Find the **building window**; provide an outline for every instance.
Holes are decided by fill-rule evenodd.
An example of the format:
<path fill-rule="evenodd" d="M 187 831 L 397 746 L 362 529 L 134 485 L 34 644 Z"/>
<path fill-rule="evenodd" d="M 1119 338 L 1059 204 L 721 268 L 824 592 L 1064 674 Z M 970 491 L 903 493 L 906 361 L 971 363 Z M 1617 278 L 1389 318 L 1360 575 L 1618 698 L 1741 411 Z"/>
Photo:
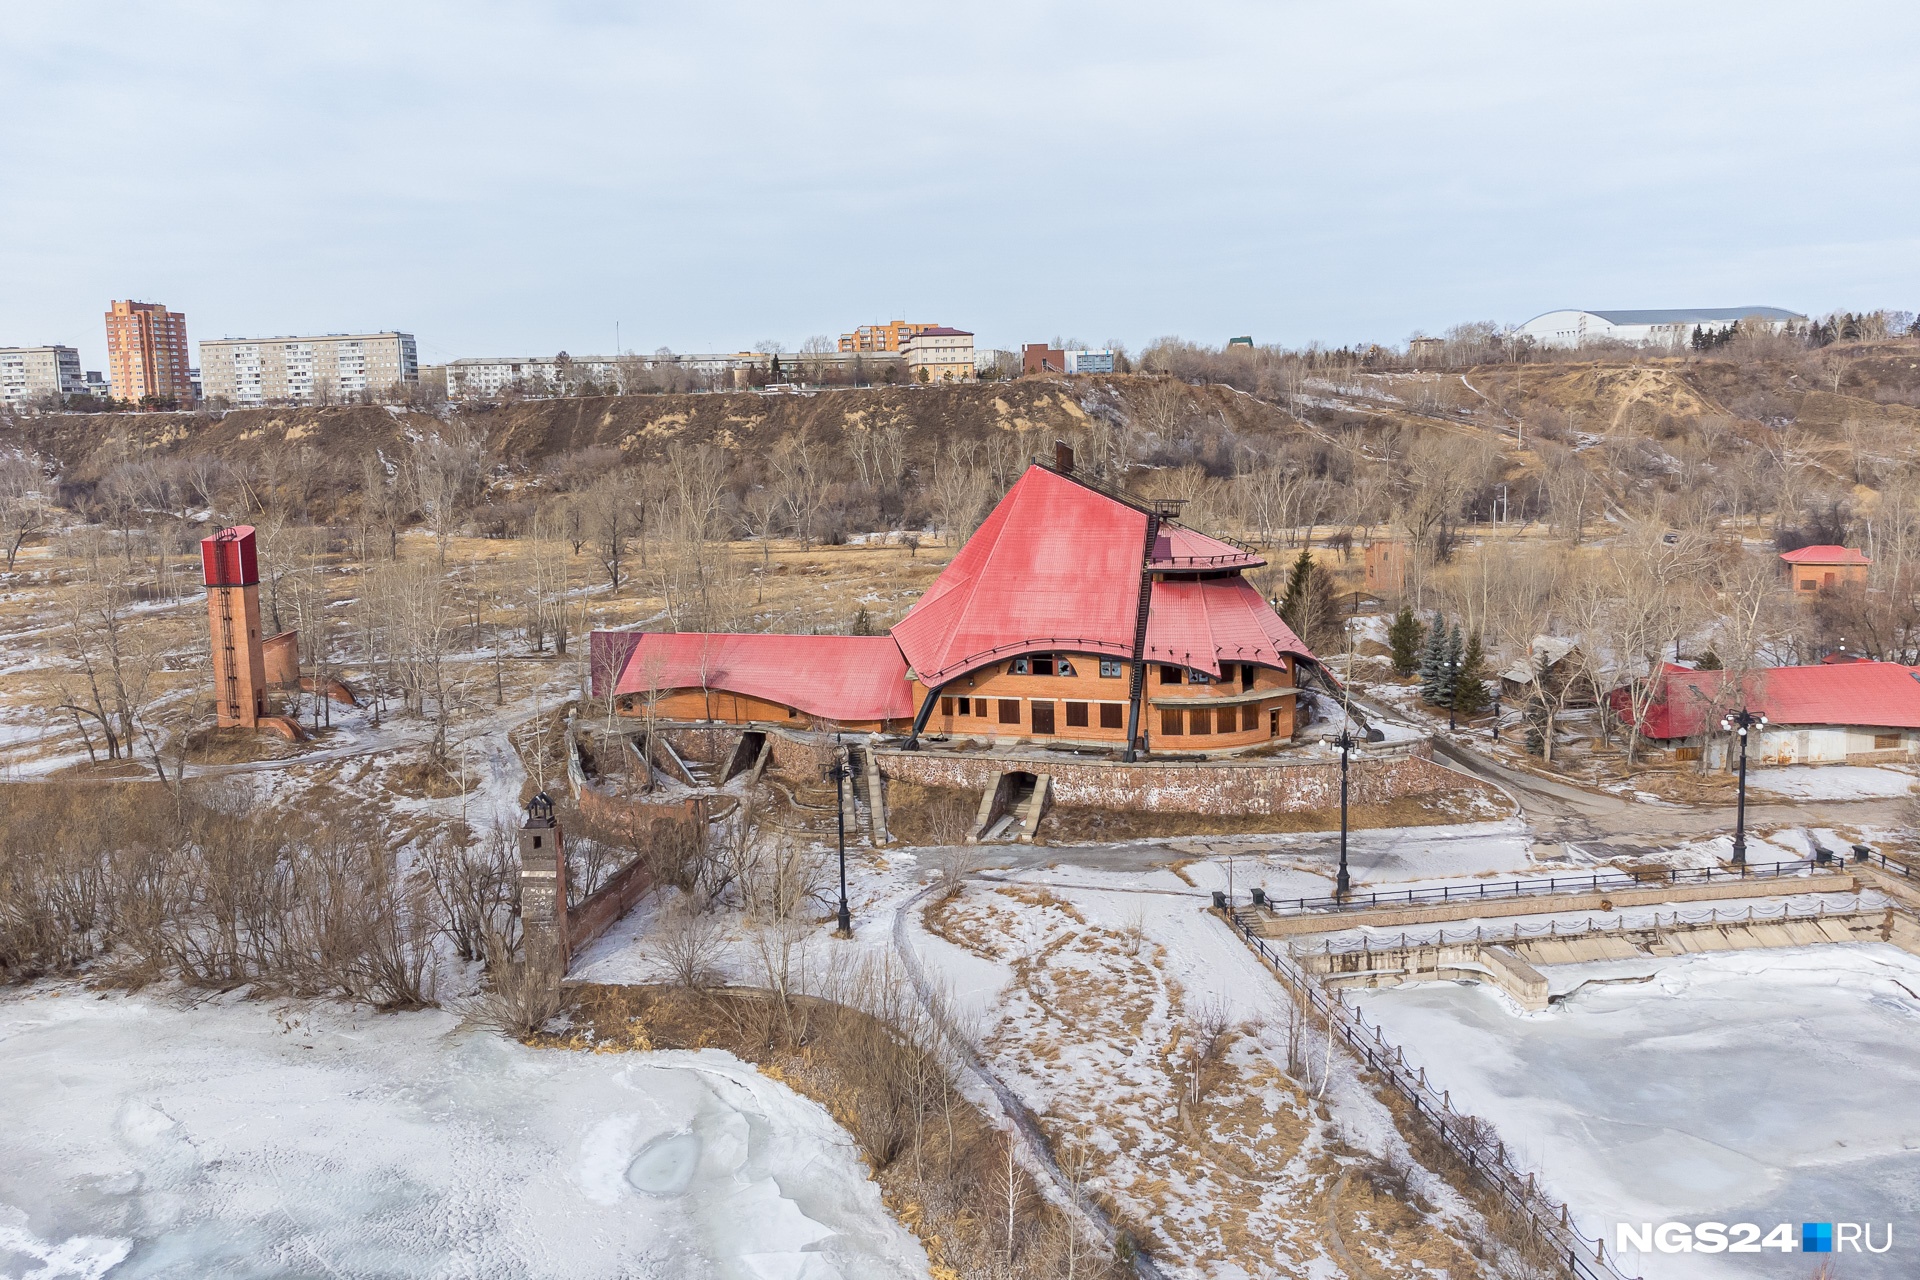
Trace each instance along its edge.
<path fill-rule="evenodd" d="M 967 716 L 971 714 L 970 705 L 970 698 L 965 696 L 957 698 L 958 708 L 958 714 L 962 716 Z"/>
<path fill-rule="evenodd" d="M 1208 735 L 1212 733 L 1212 711 L 1208 708 L 1193 708 L 1189 714 L 1189 733 L 1193 735 Z"/>
<path fill-rule="evenodd" d="M 1103 729 L 1122 729 L 1124 725 L 1124 709 L 1121 704 L 1111 703 L 1102 703 L 1100 707 L 1100 724 Z"/>
<path fill-rule="evenodd" d="M 1188 674 L 1188 682 L 1195 685 L 1204 685 L 1212 683 L 1212 678 L 1208 673 L 1198 670 L 1191 670 Z"/>
<path fill-rule="evenodd" d="M 1160 684 L 1165 685 L 1177 685 L 1182 683 L 1182 674 L 1183 670 L 1180 666 L 1162 664 L 1160 668 Z"/>
<path fill-rule="evenodd" d="M 1256 730 L 1258 723 L 1258 705 L 1253 703 L 1248 703 L 1242 705 L 1241 714 L 1241 730 L 1250 732 Z"/>
<path fill-rule="evenodd" d="M 1020 704 L 1018 699 L 998 699 L 998 720 L 1000 724 L 1016 725 L 1020 724 Z"/>
<path fill-rule="evenodd" d="M 1063 677 L 1073 677 L 1077 674 L 1068 658 L 1063 655 L 1055 659 L 1056 674 Z"/>
<path fill-rule="evenodd" d="M 1901 735 L 1897 733 L 1875 733 L 1874 738 L 1874 750 L 1887 750 L 1896 749 L 1901 746 Z"/>
<path fill-rule="evenodd" d="M 1182 713 L 1179 709 L 1171 708 L 1164 708 L 1161 712 L 1161 734 L 1168 736 L 1182 736 Z"/>
<path fill-rule="evenodd" d="M 1117 659 L 1101 659 L 1099 665 L 1099 675 L 1103 678 L 1120 678 L 1122 674 L 1122 662 Z"/>
<path fill-rule="evenodd" d="M 1030 662 L 1031 674 L 1038 676 L 1051 676 L 1055 674 L 1055 661 L 1051 655 L 1040 654 L 1032 656 Z"/>
<path fill-rule="evenodd" d="M 951 717 L 954 713 L 954 699 L 950 697 L 943 697 L 941 700 L 941 714 L 945 717 Z"/>
<path fill-rule="evenodd" d="M 1066 723 L 1071 728 L 1084 728 L 1089 726 L 1088 703 L 1070 701 L 1065 704 Z"/>
<path fill-rule="evenodd" d="M 1256 679 L 1256 667 L 1252 664 L 1243 664 L 1241 668 L 1241 683 L 1243 689 L 1249 690 L 1254 687 Z"/>
<path fill-rule="evenodd" d="M 1012 660 L 1009 666 L 1009 674 L 1024 675 L 1029 674 L 1029 658 L 1021 657 Z"/>

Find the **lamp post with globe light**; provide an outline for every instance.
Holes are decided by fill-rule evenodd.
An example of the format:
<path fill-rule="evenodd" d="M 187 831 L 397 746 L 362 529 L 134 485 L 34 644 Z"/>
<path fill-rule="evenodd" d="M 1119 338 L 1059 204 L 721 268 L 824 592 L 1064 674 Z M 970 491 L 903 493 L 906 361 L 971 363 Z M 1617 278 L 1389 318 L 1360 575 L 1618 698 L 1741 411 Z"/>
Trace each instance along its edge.
<path fill-rule="evenodd" d="M 1748 742 L 1752 731 L 1764 727 L 1768 722 L 1764 715 L 1742 708 L 1723 717 L 1721 724 L 1722 729 L 1739 737 L 1739 756 L 1737 794 L 1736 827 L 1733 844 L 1732 864 L 1738 867 L 1746 866 L 1746 847 L 1744 820 Z"/>
<path fill-rule="evenodd" d="M 839 867 L 839 896 L 836 933 L 842 937 L 851 937 L 851 924 L 847 893 L 845 846 L 845 815 L 844 782 L 853 775 L 850 766 L 843 754 L 836 753 L 833 763 L 825 771 L 825 778 L 834 783 L 836 790 L 836 812 Z"/>

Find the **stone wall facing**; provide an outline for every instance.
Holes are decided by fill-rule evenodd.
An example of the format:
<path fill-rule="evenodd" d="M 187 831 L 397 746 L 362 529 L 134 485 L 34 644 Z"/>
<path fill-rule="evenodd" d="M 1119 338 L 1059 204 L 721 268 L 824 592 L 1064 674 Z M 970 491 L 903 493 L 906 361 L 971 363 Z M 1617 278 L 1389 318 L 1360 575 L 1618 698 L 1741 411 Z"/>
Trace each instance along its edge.
<path fill-rule="evenodd" d="M 1123 763 L 1066 759 L 1021 759 L 880 748 L 875 751 L 883 776 L 927 785 L 983 792 L 1007 772 L 1024 771 L 1051 776 L 1055 805 L 1111 809 L 1224 815 L 1325 810 L 1338 807 L 1340 770 L 1338 759 Z M 1349 800 L 1352 805 L 1374 804 L 1474 785 L 1429 759 L 1430 745 L 1424 743 L 1415 751 L 1387 757 L 1354 757 L 1350 763 Z"/>

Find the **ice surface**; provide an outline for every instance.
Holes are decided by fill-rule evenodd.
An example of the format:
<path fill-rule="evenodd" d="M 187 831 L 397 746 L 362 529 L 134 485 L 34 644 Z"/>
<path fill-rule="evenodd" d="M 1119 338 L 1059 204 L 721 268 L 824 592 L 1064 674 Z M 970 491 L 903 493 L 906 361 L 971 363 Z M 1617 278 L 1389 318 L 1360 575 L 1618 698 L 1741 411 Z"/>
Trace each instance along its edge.
<path fill-rule="evenodd" d="M 1920 958 L 1877 944 L 1713 954 L 1550 969 L 1556 989 L 1588 984 L 1546 1013 L 1526 1015 L 1489 987 L 1442 983 L 1354 993 L 1358 1003 L 1461 1110 L 1481 1114 L 1572 1209 L 1588 1236 L 1604 1233 L 1611 1250 L 1617 1222 L 1893 1222 L 1897 1249 L 1881 1256 L 1849 1253 L 1840 1258 L 1846 1280 L 1908 1280 L 1920 1271 L 1920 1104 Z M 1652 1280 L 1806 1276 L 1811 1261 L 1770 1251 L 1759 1255 L 1628 1254 L 1625 1267 Z"/>
<path fill-rule="evenodd" d="M 927 1276 L 925 1251 L 887 1212 L 850 1139 L 821 1108 L 725 1053 L 590 1054 L 530 1050 L 437 1013 L 377 1016 L 333 1006 L 270 1006 L 260 1001 L 175 1008 L 161 1000 L 40 986 L 0 998 L 0 1276 L 15 1278 L 302 1275 L 687 1277 L 691 1280 L 810 1280 Z"/>

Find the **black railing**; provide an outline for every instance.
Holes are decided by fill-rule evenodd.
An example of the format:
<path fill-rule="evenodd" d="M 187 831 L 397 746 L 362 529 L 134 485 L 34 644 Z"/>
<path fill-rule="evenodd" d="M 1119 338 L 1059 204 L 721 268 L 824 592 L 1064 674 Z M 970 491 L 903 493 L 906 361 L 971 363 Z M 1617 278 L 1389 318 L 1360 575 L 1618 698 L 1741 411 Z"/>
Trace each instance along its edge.
<path fill-rule="evenodd" d="M 1837 859 L 1827 863 L 1805 860 L 1733 867 L 1663 868 L 1634 872 L 1599 872 L 1576 876 L 1562 876 L 1469 885 L 1454 885 L 1390 892 L 1352 893 L 1344 897 L 1323 897 L 1282 900 L 1268 899 L 1262 904 L 1271 915 L 1285 915 L 1327 911 L 1340 912 L 1399 905 L 1438 904 L 1581 892 L 1617 891 L 1694 883 L 1776 878 L 1804 873 L 1843 870 L 1845 865 Z"/>
<path fill-rule="evenodd" d="M 1791 901 L 1782 901 L 1777 910 L 1751 904 L 1743 910 L 1724 911 L 1718 908 L 1694 912 L 1671 911 L 1663 915 L 1656 910 L 1651 919 L 1630 922 L 1625 912 L 1616 912 L 1611 923 L 1588 915 L 1584 925 L 1563 927 L 1556 921 L 1535 925 L 1516 924 L 1504 929 L 1489 929 L 1482 925 L 1448 932 L 1445 928 L 1419 935 L 1401 931 L 1397 937 L 1325 937 L 1317 948 L 1289 946 L 1289 954 L 1296 956 L 1362 954 L 1452 945 L 1513 945 L 1545 939 L 1576 940 L 1596 934 L 1616 936 L 1620 934 L 1820 920 L 1880 915 L 1880 905 L 1869 906 L 1857 893 L 1848 895 L 1852 903 L 1829 910 L 1824 899 L 1817 900 L 1812 908 L 1796 908 Z"/>
<path fill-rule="evenodd" d="M 1585 1237 L 1572 1222 L 1569 1207 L 1540 1190 L 1532 1173 L 1522 1175 L 1488 1124 L 1455 1111 L 1447 1091 L 1437 1091 L 1427 1082 L 1424 1068 L 1409 1068 L 1402 1050 L 1386 1042 L 1378 1026 L 1367 1028 L 1362 1011 L 1347 1005 L 1344 994 L 1329 995 L 1326 989 L 1299 969 L 1290 957 L 1268 946 L 1234 911 L 1227 916 L 1249 946 L 1253 947 L 1276 975 L 1326 1021 L 1330 1034 L 1338 1033 L 1351 1052 L 1407 1101 L 1418 1117 L 1432 1127 L 1445 1147 L 1468 1168 L 1469 1174 L 1491 1189 L 1572 1280 L 1639 1280 L 1623 1271 L 1607 1255 L 1603 1241 Z"/>

